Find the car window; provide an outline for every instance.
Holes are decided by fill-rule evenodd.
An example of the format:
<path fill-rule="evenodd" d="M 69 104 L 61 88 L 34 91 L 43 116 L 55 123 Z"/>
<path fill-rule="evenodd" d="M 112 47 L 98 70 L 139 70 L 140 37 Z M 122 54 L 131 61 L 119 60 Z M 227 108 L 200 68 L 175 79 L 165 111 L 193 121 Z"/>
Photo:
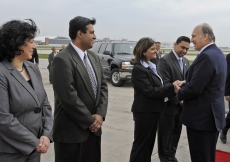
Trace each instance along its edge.
<path fill-rule="evenodd" d="M 98 53 L 100 45 L 102 44 L 98 42 L 96 42 L 92 45 L 94 46 L 89 50 L 91 50 L 96 53 Z"/>
<path fill-rule="evenodd" d="M 107 51 L 111 52 L 112 48 L 112 45 L 110 44 L 108 44 L 105 50 L 106 51 Z"/>
<path fill-rule="evenodd" d="M 105 44 L 103 43 L 100 48 L 99 51 L 100 54 L 104 54 L 102 53 L 104 52 L 107 45 L 108 44 Z"/>
<path fill-rule="evenodd" d="M 118 43 L 114 45 L 114 54 L 125 54 L 132 55 L 133 54 L 133 50 L 135 46 L 135 44 L 129 43 Z"/>

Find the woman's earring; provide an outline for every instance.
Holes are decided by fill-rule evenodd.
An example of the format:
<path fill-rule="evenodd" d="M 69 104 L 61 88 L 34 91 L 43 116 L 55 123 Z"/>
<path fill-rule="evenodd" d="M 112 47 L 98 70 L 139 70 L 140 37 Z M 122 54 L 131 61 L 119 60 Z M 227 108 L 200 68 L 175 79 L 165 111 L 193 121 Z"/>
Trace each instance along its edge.
<path fill-rule="evenodd" d="M 145 56 L 145 52 L 143 55 Z"/>

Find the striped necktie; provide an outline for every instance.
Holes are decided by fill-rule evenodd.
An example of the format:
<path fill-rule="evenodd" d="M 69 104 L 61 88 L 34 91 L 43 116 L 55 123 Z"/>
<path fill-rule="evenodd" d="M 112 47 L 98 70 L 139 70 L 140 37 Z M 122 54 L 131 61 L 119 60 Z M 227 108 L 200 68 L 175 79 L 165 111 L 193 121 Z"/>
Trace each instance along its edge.
<path fill-rule="evenodd" d="M 84 54 L 84 58 L 83 61 L 88 73 L 92 87 L 94 92 L 95 97 L 96 99 L 97 91 L 97 86 L 96 79 L 91 68 L 87 60 L 88 59 L 86 54 Z"/>

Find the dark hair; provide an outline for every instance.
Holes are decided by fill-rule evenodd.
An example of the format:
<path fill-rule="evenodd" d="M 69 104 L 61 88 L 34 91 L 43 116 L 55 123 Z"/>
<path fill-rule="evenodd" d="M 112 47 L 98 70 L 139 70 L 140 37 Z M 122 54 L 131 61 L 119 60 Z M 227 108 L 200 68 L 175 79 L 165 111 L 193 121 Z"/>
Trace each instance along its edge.
<path fill-rule="evenodd" d="M 16 20 L 12 20 L 5 23 L 0 27 L 0 61 L 4 60 L 6 58 L 11 62 L 15 57 L 16 56 L 20 55 L 23 51 L 20 49 L 19 48 L 23 45 L 25 45 L 27 41 L 33 39 L 36 35 L 39 30 L 36 25 L 34 21 L 30 19 L 26 19 L 27 21 Z"/>
<path fill-rule="evenodd" d="M 86 26 L 90 24 L 95 25 L 96 23 L 96 19 L 93 18 L 92 20 L 81 16 L 78 16 L 76 17 L 71 20 L 70 19 L 69 26 L 69 36 L 72 40 L 76 38 L 77 33 L 79 30 L 83 32 L 84 33 L 86 33 L 87 29 L 87 27 Z"/>
<path fill-rule="evenodd" d="M 190 38 L 189 38 L 185 36 L 181 36 L 176 40 L 176 44 L 178 44 L 182 42 L 182 41 L 190 43 Z"/>
<path fill-rule="evenodd" d="M 146 37 L 142 38 L 137 42 L 137 43 L 133 51 L 133 55 L 136 57 L 131 61 L 131 64 L 135 64 L 141 61 L 142 59 L 143 61 L 147 59 L 146 58 L 143 54 L 154 44 L 155 44 L 155 41 L 153 39 Z"/>

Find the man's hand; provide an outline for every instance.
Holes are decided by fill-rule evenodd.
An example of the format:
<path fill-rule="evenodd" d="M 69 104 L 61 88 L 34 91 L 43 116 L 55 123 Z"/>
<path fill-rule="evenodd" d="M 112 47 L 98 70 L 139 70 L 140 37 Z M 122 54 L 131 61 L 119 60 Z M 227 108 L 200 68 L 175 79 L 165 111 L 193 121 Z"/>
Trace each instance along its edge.
<path fill-rule="evenodd" d="M 173 82 L 174 88 L 175 93 L 177 94 L 180 88 L 178 85 L 181 84 L 179 82 L 181 81 L 176 80 L 178 81 Z"/>
<path fill-rule="evenodd" d="M 93 114 L 95 115 L 92 115 L 95 120 L 94 121 L 94 122 L 89 128 L 91 132 L 97 132 L 100 128 L 102 125 L 103 121 L 103 117 L 102 116 L 98 114 Z"/>
<path fill-rule="evenodd" d="M 50 139 L 49 138 L 45 136 L 41 136 L 39 140 L 38 147 L 37 145 L 36 150 L 38 153 L 42 153 L 42 154 L 46 153 L 49 147 L 50 143 Z"/>
<path fill-rule="evenodd" d="M 225 99 L 228 101 L 230 101 L 230 96 L 225 96 Z"/>
<path fill-rule="evenodd" d="M 182 85 L 186 83 L 186 81 L 185 80 L 181 81 L 177 80 L 173 83 L 177 84 L 177 86 L 181 87 Z"/>

